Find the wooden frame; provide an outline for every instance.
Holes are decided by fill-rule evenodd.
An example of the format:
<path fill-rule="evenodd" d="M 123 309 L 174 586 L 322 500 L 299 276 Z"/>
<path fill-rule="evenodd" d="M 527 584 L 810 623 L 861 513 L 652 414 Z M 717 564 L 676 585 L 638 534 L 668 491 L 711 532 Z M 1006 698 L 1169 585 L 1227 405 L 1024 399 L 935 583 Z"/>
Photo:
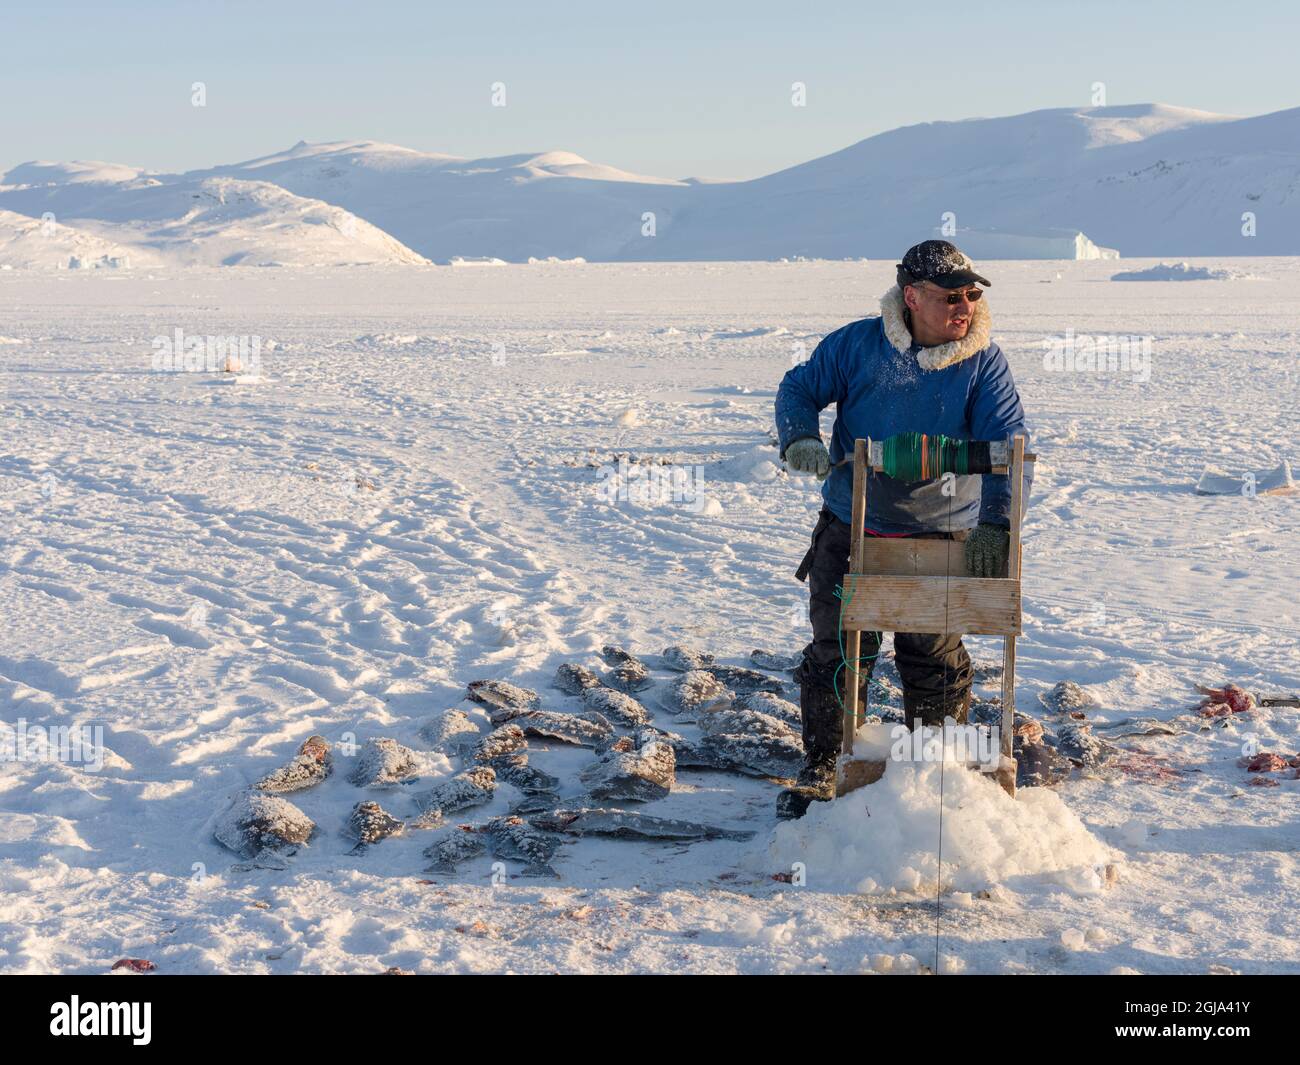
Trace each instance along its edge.
<path fill-rule="evenodd" d="M 867 772 L 864 765 L 852 770 L 853 737 L 865 716 L 865 705 L 860 710 L 857 673 L 862 631 L 943 632 L 1002 635 L 1004 639 L 1001 736 L 1002 763 L 995 777 L 1013 797 L 1016 771 L 1013 753 L 1015 640 L 1022 630 L 1021 597 L 1023 463 L 1036 457 L 1025 453 L 1025 437 L 1017 436 L 1005 446 L 1011 460 L 1005 474 L 1011 478 L 1011 505 L 1007 575 L 1000 578 L 975 578 L 966 569 L 964 545 L 951 540 L 868 538 L 864 533 L 871 440 L 856 439 L 853 456 L 852 538 L 848 571 L 844 577 L 845 602 L 842 609 L 846 660 L 854 665 L 846 675 L 846 693 L 839 794 L 878 778 L 884 765 Z"/>

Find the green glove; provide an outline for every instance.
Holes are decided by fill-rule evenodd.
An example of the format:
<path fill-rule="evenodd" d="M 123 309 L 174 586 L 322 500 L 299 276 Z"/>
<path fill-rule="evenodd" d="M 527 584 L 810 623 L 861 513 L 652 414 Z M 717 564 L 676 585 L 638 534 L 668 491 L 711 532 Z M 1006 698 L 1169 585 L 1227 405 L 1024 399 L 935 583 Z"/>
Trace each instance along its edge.
<path fill-rule="evenodd" d="M 788 468 L 796 472 L 815 476 L 820 480 L 825 480 L 831 469 L 830 455 L 820 439 L 810 437 L 798 440 L 788 446 L 784 456 Z"/>
<path fill-rule="evenodd" d="M 972 576 L 988 578 L 1004 576 L 1007 572 L 1009 549 L 1009 530 L 1001 526 L 981 522 L 969 535 L 965 543 L 965 556 L 967 567 Z"/>

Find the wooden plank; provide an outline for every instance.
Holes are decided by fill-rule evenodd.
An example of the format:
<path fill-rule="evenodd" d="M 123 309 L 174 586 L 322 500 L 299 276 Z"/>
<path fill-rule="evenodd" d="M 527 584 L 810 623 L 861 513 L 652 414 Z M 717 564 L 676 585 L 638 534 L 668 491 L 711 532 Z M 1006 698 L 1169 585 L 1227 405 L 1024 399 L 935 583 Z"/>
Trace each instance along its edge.
<path fill-rule="evenodd" d="M 871 538 L 864 547 L 863 565 L 859 572 L 870 574 L 971 577 L 966 565 L 964 543 L 948 540 L 909 538 Z"/>
<path fill-rule="evenodd" d="M 849 572 L 854 573 L 862 572 L 861 568 L 867 498 L 867 467 L 865 458 L 868 447 L 868 440 L 857 439 L 854 446 L 854 454 L 851 541 L 850 562 Z"/>
<path fill-rule="evenodd" d="M 1009 566 L 1008 578 L 1020 579 L 1021 520 L 1023 487 L 1023 469 L 1025 442 L 1024 436 L 1016 436 L 1014 443 L 1011 474 L 1011 500 Z"/>
<path fill-rule="evenodd" d="M 1005 635 L 1004 640 L 1004 656 L 1002 686 L 1002 717 L 1000 729 L 1000 752 L 1003 758 L 1011 760 L 1014 767 L 1013 745 L 1016 639 L 1015 635 Z M 1016 772 L 1014 768 L 1009 768 L 1004 772 L 999 770 L 998 781 L 1008 794 L 1014 797 L 1016 788 Z"/>
<path fill-rule="evenodd" d="M 841 741 L 842 753 L 848 756 L 852 751 L 853 739 L 858 724 L 865 716 L 865 710 L 859 707 L 859 693 L 858 674 L 853 672 L 861 653 L 861 630 L 846 630 L 843 639 L 846 664 L 840 674 L 843 690 L 843 702 L 844 710 Z"/>
<path fill-rule="evenodd" d="M 865 707 L 859 708 L 858 668 L 861 651 L 861 630 L 850 630 L 845 641 L 846 664 L 843 673 L 844 704 L 845 712 L 842 724 L 842 753 L 847 756 L 852 756 L 854 740 L 859 722 L 865 718 Z M 851 546 L 849 564 L 849 574 L 860 573 L 862 567 L 864 531 L 867 497 L 867 455 L 869 448 L 869 440 L 857 439 L 854 446 Z M 846 576 L 845 595 L 852 595 Z"/>
<path fill-rule="evenodd" d="M 958 633 L 1008 635 L 1019 634 L 1021 625 L 1020 582 L 1012 579 L 929 576 L 851 575 L 845 576 L 845 588 L 851 597 L 842 610 L 846 629 L 928 633 Z"/>
<path fill-rule="evenodd" d="M 886 772 L 887 762 L 883 760 L 875 760 L 843 758 L 837 763 L 837 776 L 835 793 L 837 797 L 874 783 L 881 779 Z"/>
<path fill-rule="evenodd" d="M 1025 459 L 1025 437 L 1017 435 L 1014 441 L 1011 466 L 1011 503 L 1008 563 L 1008 577 L 1019 583 L 1022 567 L 1021 519 L 1023 486 L 1023 466 Z M 1007 634 L 1004 638 L 1004 657 L 1002 687 L 1002 713 L 1000 734 L 1000 753 L 1008 759 L 1013 759 L 1014 714 L 1015 708 L 1015 667 L 1016 657 L 1015 634 Z M 1009 768 L 998 775 L 999 782 L 1009 795 L 1015 797 L 1015 769 Z"/>

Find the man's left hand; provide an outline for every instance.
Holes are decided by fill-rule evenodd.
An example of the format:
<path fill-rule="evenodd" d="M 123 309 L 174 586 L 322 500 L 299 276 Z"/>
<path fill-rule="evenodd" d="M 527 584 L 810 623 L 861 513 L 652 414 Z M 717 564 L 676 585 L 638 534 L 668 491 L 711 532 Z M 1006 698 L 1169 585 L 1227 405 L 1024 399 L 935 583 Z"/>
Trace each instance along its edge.
<path fill-rule="evenodd" d="M 1007 573 L 1009 550 L 1009 531 L 1005 527 L 981 522 L 969 535 L 965 543 L 965 555 L 967 567 L 972 576 L 985 578 L 1000 577 Z"/>

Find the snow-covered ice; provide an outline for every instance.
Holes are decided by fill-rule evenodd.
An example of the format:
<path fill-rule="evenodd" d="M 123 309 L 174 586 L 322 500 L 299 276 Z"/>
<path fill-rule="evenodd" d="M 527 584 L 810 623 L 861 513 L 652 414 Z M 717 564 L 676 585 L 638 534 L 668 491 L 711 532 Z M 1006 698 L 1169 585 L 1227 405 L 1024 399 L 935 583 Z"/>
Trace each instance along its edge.
<path fill-rule="evenodd" d="M 636 696 L 658 724 L 698 742 L 698 725 L 662 712 L 661 650 L 679 644 L 745 667 L 755 649 L 791 655 L 807 640 L 806 587 L 792 579 L 820 505 L 815 482 L 787 477 L 768 438 L 779 377 L 829 330 L 869 312 L 892 281 L 892 261 L 311 269 L 0 272 L 4 440 L 0 460 L 0 720 L 103 728 L 102 766 L 35 759 L 0 764 L 0 971 L 100 972 L 121 956 L 148 957 L 163 971 L 818 971 L 1113 972 L 1300 971 L 1293 915 L 1300 901 L 1295 770 L 1249 773 L 1243 750 L 1297 753 L 1300 713 L 1283 706 L 1184 720 L 1201 684 L 1292 694 L 1300 688 L 1300 498 L 1195 495 L 1202 468 L 1267 469 L 1296 456 L 1296 259 L 1197 261 L 1273 281 L 1111 283 L 1108 262 L 1002 262 L 990 268 L 994 336 L 1007 352 L 1027 407 L 1039 461 L 1025 537 L 1025 632 L 1017 647 L 1017 707 L 1031 715 L 1060 680 L 1083 685 L 1097 726 L 1130 718 L 1180 723 L 1173 735 L 1110 736 L 1123 757 L 1046 792 L 1023 791 L 1010 825 L 1049 812 L 1070 858 L 1055 872 L 1016 872 L 1026 853 L 1008 844 L 995 867 L 968 881 L 946 842 L 943 876 L 958 888 L 935 905 L 924 843 L 888 878 L 869 853 L 851 870 L 878 880 L 875 894 L 826 882 L 844 852 L 805 862 L 806 878 L 763 857 L 781 839 L 768 780 L 678 767 L 673 793 L 636 811 L 733 830 L 733 838 L 672 842 L 567 835 L 550 861 L 560 880 L 523 880 L 509 824 L 453 877 L 426 872 L 436 831 L 409 828 L 422 795 L 466 764 L 421 735 L 472 741 L 492 731 L 487 709 L 464 698 L 469 681 L 500 678 L 538 692 L 544 710 L 580 712 L 583 702 L 550 686 L 562 662 L 605 674 L 601 649 L 615 643 L 653 666 L 654 687 Z M 330 744 L 336 772 L 289 797 L 316 832 L 293 856 L 252 866 L 213 837 L 241 796 L 317 734 Z M 152 372 L 151 338 L 186 334 L 264 337 L 260 384 L 224 383 L 222 373 Z M 1152 336 L 1150 374 L 1047 369 L 1043 341 L 1065 332 Z M 382 737 L 415 751 L 410 782 L 371 792 L 349 782 L 361 751 Z M 594 752 L 529 738 L 530 764 L 572 787 Z M 367 799 L 409 829 L 356 852 L 348 818 Z M 504 781 L 465 821 L 505 817 L 522 793 Z M 992 785 L 969 769 L 949 769 L 945 788 Z M 977 661 L 997 659 L 1000 640 L 972 637 Z"/>

